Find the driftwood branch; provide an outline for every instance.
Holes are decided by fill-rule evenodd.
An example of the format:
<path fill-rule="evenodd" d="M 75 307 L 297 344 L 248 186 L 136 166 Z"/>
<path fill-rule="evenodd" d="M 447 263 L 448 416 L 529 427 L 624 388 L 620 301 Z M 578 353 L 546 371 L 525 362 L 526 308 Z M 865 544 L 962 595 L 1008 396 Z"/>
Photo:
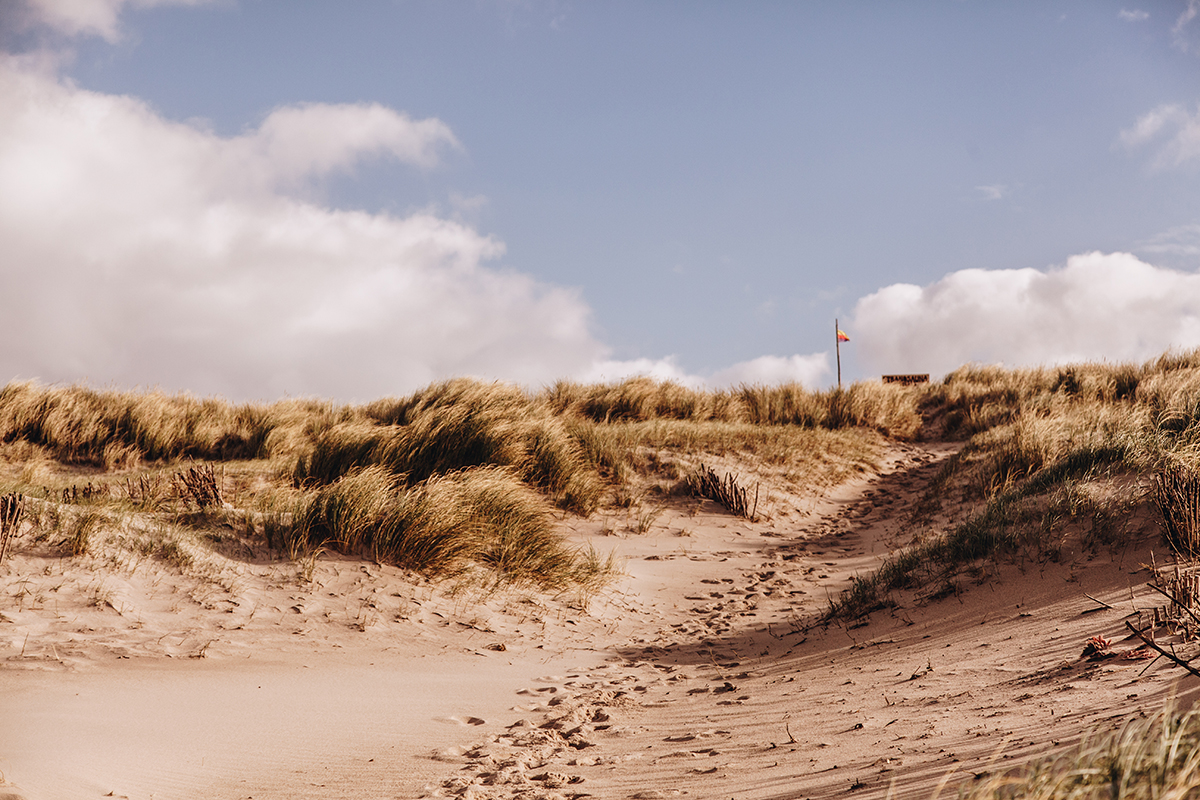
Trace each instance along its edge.
<path fill-rule="evenodd" d="M 1166 651 L 1131 623 L 1126 621 L 1125 625 L 1132 632 L 1146 645 L 1157 651 L 1160 655 L 1168 659 L 1177 665 L 1183 668 L 1195 676 L 1200 677 L 1200 671 L 1193 667 L 1188 660 L 1182 659 L 1172 653 Z"/>
<path fill-rule="evenodd" d="M 1114 606 L 1106 602 L 1092 596 L 1090 594 L 1084 593 L 1087 598 L 1108 609 L 1114 609 Z"/>
<path fill-rule="evenodd" d="M 1163 595 L 1188 614 L 1200 625 L 1200 618 L 1187 606 L 1178 601 L 1180 600 L 1152 582 L 1148 582 L 1147 586 Z"/>

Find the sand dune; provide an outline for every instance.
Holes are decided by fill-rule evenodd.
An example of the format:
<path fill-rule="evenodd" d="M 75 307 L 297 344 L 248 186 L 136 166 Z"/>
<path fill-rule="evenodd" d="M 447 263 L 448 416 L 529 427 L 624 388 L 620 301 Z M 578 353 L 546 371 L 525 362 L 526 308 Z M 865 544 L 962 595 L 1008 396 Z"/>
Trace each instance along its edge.
<path fill-rule="evenodd" d="M 892 444 L 882 469 L 818 495 L 797 496 L 771 486 L 767 519 L 750 524 L 707 502 L 671 500 L 642 535 L 620 510 L 560 523 L 573 538 L 622 555 L 627 575 L 586 602 L 509 589 L 482 595 L 416 582 L 399 570 L 333 555 L 321 559 L 309 584 L 249 559 L 225 585 L 182 575 L 156 562 L 89 569 L 49 554 L 23 552 L 6 561 L 0 623 L 0 765 L 12 795 L 35 800 L 113 796 L 130 798 L 701 797 L 761 798 L 929 796 L 943 779 L 951 786 L 995 767 L 1066 746 L 1096 724 L 1159 708 L 1173 693 L 1188 702 L 1198 683 L 1159 661 L 1080 658 L 1087 638 L 1105 634 L 1127 652 L 1123 620 L 1157 601 L 1144 585 L 1157 529 L 1145 512 L 1133 518 L 1136 545 L 1114 552 L 1069 551 L 1060 561 L 992 565 L 937 600 L 918 589 L 858 627 L 810 627 L 830 597 L 912 535 L 911 506 L 955 444 Z"/>

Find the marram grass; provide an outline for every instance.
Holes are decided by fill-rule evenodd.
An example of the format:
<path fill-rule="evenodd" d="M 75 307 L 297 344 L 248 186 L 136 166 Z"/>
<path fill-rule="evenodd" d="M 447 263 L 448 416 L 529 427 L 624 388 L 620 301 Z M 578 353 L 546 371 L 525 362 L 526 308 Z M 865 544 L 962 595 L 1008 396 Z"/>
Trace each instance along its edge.
<path fill-rule="evenodd" d="M 300 501 L 290 530 L 276 532 L 287 546 L 295 543 L 366 556 L 429 576 L 452 577 L 481 566 L 500 582 L 554 589 L 594 580 L 595 565 L 589 559 L 567 545 L 555 530 L 547 501 L 504 468 L 483 467 L 430 477 L 412 486 L 403 486 L 394 475 L 378 465 L 351 472 Z"/>
<path fill-rule="evenodd" d="M 1156 715 L 1131 717 L 1115 730 L 1093 732 L 1078 745 L 1057 756 L 985 775 L 960 787 L 959 796 L 963 800 L 1189 800 L 1200 796 L 1200 710 L 1181 713 L 1169 706 Z"/>

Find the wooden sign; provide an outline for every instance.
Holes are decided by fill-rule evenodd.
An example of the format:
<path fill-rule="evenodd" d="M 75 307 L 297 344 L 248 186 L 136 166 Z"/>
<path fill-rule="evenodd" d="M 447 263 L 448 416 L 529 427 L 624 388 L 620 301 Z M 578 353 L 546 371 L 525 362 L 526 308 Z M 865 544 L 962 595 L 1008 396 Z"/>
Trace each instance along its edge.
<path fill-rule="evenodd" d="M 885 383 L 897 383 L 905 385 L 911 385 L 924 383 L 928 383 L 930 379 L 929 374 L 906 374 L 902 375 L 883 375 L 881 380 Z"/>

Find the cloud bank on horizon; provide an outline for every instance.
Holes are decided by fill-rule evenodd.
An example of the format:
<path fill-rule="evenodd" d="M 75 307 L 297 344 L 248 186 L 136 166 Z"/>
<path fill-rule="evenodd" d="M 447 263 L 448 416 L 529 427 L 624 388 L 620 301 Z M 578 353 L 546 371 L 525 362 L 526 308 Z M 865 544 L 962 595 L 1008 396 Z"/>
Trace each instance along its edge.
<path fill-rule="evenodd" d="M 1017 365 L 1048 365 L 1085 361 L 1140 361 L 1172 349 L 1200 348 L 1200 275 L 1152 266 L 1129 253 L 1091 253 L 1071 257 L 1063 267 L 1049 269 L 967 270 L 955 272 L 926 287 L 895 283 L 857 301 L 853 321 L 868 362 L 880 372 L 943 374 L 969 362 Z"/>
<path fill-rule="evenodd" d="M 758 357 L 703 376 L 687 374 L 669 357 L 619 361 L 592 331 L 592 311 L 578 291 L 544 283 L 499 264 L 505 246 L 464 224 L 426 212 L 401 216 L 333 208 L 321 202 L 314 182 L 376 159 L 394 159 L 415 171 L 435 169 L 446 154 L 463 148 L 448 125 L 435 118 L 417 119 L 378 104 L 302 104 L 277 107 L 254 129 L 225 138 L 198 126 L 165 120 L 140 99 L 82 90 L 60 76 L 54 56 L 0 54 L 0 259 L 7 266 L 0 281 L 0 313 L 12 333 L 0 340 L 0 377 L 184 390 L 239 399 L 315 395 L 357 400 L 404 393 L 448 376 L 467 375 L 537 386 L 558 380 L 611 381 L 638 374 L 695 385 L 797 382 L 816 389 L 832 378 L 831 353 Z M 877 372 L 947 372 L 965 363 L 1048 364 L 1079 360 L 1139 360 L 1173 348 L 1200 347 L 1200 276 L 1154 266 L 1126 253 L 1086 253 L 1054 268 L 956 271 L 927 286 L 895 283 L 860 299 L 848 323 L 854 357 Z M 49 26 L 63 34 L 117 39 L 122 6 L 203 0 L 26 0 L 26 24 Z M 1192 162 L 1199 155 L 1197 115 L 1166 105 L 1148 113 L 1119 137 L 1131 149 L 1167 138 L 1153 160 L 1160 169 Z M 979 188 L 1002 197 L 1003 186 Z"/>

